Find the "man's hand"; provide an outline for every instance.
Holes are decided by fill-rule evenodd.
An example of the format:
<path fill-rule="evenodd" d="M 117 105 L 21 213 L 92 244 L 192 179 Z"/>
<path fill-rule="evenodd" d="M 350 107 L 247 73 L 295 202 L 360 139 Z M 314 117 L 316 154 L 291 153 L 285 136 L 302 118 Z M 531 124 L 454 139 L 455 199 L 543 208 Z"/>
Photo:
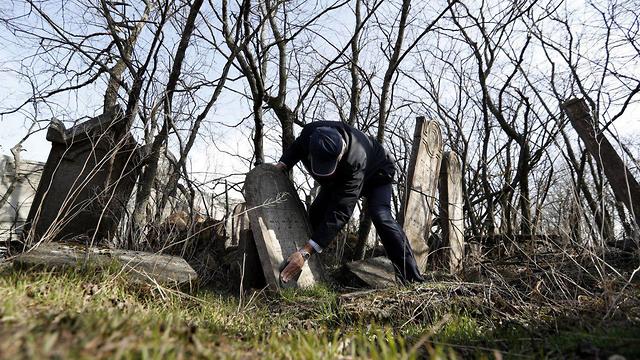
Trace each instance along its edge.
<path fill-rule="evenodd" d="M 283 162 L 279 162 L 275 164 L 274 165 L 277 169 L 281 171 L 285 171 L 287 170 L 287 166 Z"/>
<path fill-rule="evenodd" d="M 298 251 L 297 251 L 289 256 L 287 265 L 280 275 L 282 280 L 282 282 L 286 283 L 290 280 L 298 276 L 301 272 L 305 262 L 303 255 Z"/>
<path fill-rule="evenodd" d="M 314 248 L 307 242 L 302 249 L 291 254 L 288 259 L 288 263 L 286 267 L 281 271 L 280 276 L 282 282 L 286 283 L 290 280 L 297 277 L 301 272 L 305 262 L 305 258 L 300 251 L 304 251 L 311 255 L 315 252 Z"/>

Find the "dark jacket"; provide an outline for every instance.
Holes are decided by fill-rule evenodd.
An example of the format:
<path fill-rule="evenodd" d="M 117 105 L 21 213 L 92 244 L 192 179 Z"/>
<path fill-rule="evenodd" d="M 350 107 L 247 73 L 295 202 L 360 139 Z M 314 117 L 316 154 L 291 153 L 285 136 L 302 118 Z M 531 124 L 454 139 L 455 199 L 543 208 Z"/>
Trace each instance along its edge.
<path fill-rule="evenodd" d="M 312 237 L 313 241 L 323 248 L 327 246 L 348 221 L 351 217 L 359 197 L 371 186 L 392 182 L 395 171 L 394 161 L 378 141 L 359 130 L 345 123 L 328 121 L 318 121 L 306 125 L 294 143 L 286 150 L 280 159 L 290 169 L 300 160 L 315 180 L 323 187 L 330 187 L 334 199 L 324 213 L 324 219 L 314 231 Z M 347 148 L 333 175 L 327 178 L 314 176 L 310 170 L 309 143 L 311 132 L 317 127 L 331 127 L 338 130 L 346 143 Z"/>

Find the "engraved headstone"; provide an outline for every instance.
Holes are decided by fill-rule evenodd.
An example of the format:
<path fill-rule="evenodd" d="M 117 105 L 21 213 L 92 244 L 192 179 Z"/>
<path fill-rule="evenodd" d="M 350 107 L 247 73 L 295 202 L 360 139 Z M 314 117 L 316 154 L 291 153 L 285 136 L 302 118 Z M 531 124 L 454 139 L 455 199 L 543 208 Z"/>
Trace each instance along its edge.
<path fill-rule="evenodd" d="M 59 121 L 53 120 L 48 130 L 47 139 L 53 144 L 27 219 L 27 224 L 31 229 L 30 235 L 32 240 L 56 241 L 81 236 L 98 242 L 109 239 L 113 235 L 122 216 L 137 178 L 138 162 L 137 144 L 127 129 L 127 121 L 122 115 L 122 110 L 116 108 L 113 112 L 109 112 L 68 129 Z"/>
<path fill-rule="evenodd" d="M 436 121 L 427 121 L 422 117 L 417 117 L 410 160 L 405 195 L 405 200 L 403 204 L 403 228 L 411 244 L 419 270 L 424 271 L 426 267 L 429 250 L 428 241 L 434 212 L 435 198 L 437 194 L 437 186 L 442 154 L 442 136 L 440 128 Z"/>
<path fill-rule="evenodd" d="M 306 287 L 311 286 L 321 279 L 321 267 L 317 256 L 312 256 L 310 260 L 306 262 L 300 275 L 297 280 L 284 283 L 280 282 L 280 271 L 289 255 L 303 247 L 310 238 L 310 226 L 303 206 L 293 185 L 285 173 L 278 170 L 274 165 L 262 164 L 250 171 L 246 177 L 244 192 L 251 226 L 267 284 L 275 289 L 282 287 Z"/>
<path fill-rule="evenodd" d="M 435 256 L 441 258 L 439 262 L 453 274 L 460 272 L 462 269 L 465 245 L 464 242 L 464 224 L 462 186 L 462 174 L 461 163 L 458 155 L 454 152 L 446 152 L 443 157 L 440 174 L 440 214 L 442 230 L 441 251 L 434 251 Z"/>

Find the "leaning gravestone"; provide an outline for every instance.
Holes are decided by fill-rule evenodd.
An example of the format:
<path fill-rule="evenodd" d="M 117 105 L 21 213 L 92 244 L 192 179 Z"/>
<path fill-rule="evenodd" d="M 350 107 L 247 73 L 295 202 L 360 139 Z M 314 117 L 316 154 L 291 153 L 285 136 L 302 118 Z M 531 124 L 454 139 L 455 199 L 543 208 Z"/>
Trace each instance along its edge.
<path fill-rule="evenodd" d="M 439 187 L 440 197 L 440 214 L 442 229 L 442 235 L 439 252 L 437 249 L 434 254 L 438 262 L 446 268 L 453 274 L 460 272 L 462 268 L 465 244 L 464 243 L 464 225 L 462 187 L 462 172 L 460 159 L 455 152 L 446 152 L 443 157 L 441 166 Z"/>
<path fill-rule="evenodd" d="M 30 239 L 34 241 L 62 240 L 82 236 L 99 241 L 110 238 L 115 232 L 136 181 L 138 156 L 137 145 L 127 128 L 127 120 L 123 117 L 120 107 L 68 129 L 58 120 L 52 120 L 47 133 L 47 139 L 53 144 L 27 219 L 27 224 L 30 228 Z"/>
<path fill-rule="evenodd" d="M 306 213 L 294 187 L 287 175 L 272 165 L 262 164 L 250 171 L 246 177 L 244 192 L 251 226 L 267 284 L 275 289 L 282 287 L 307 287 L 313 285 L 321 279 L 321 267 L 317 256 L 312 256 L 310 260 L 306 262 L 297 281 L 290 281 L 285 284 L 280 281 L 280 271 L 289 255 L 303 247 L 310 238 L 310 228 Z"/>
<path fill-rule="evenodd" d="M 424 117 L 417 117 L 411 154 L 402 214 L 404 230 L 411 244 L 419 270 L 424 271 L 426 267 L 429 250 L 428 242 L 434 211 L 434 202 L 437 192 L 437 186 L 442 155 L 442 137 L 440 127 L 436 121 L 425 121 Z"/>
<path fill-rule="evenodd" d="M 53 269 L 75 268 L 83 265 L 94 266 L 100 268 L 108 267 L 115 262 L 123 267 L 122 274 L 136 282 L 156 283 L 163 285 L 174 285 L 178 287 L 191 286 L 197 279 L 197 274 L 185 260 L 180 257 L 158 254 L 127 250 L 111 249 L 105 249 L 58 243 L 44 243 L 32 249 L 15 257 L 13 262 L 14 266 Z"/>

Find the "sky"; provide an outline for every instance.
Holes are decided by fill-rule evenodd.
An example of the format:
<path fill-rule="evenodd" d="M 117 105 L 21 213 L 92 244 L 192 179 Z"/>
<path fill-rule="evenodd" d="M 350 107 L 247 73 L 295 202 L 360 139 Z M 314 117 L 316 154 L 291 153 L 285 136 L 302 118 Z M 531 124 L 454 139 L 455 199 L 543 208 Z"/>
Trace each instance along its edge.
<path fill-rule="evenodd" d="M 205 131 L 190 155 L 190 165 L 193 172 L 201 175 L 204 181 L 205 172 L 210 179 L 225 174 L 242 173 L 248 171 L 248 164 L 241 162 L 225 153 L 237 153 L 250 158 L 251 150 L 249 139 L 251 120 L 237 128 L 212 125 Z M 0 89 L 0 108 L 8 108 L 24 101 L 29 95 L 29 84 L 8 69 L 28 71 L 28 64 L 24 63 L 26 67 L 20 68 L 18 60 L 24 57 L 25 48 L 15 41 L 4 41 L 5 46 L 0 47 L 0 83 L 4 85 Z M 102 95 L 102 84 L 85 90 L 77 94 L 56 97 L 54 101 L 57 105 L 55 117 L 72 122 L 74 115 L 95 116 L 101 107 Z M 239 96 L 229 92 L 224 92 L 207 119 L 212 123 L 237 123 L 250 112 L 246 100 L 239 100 Z M 10 154 L 10 149 L 25 134 L 30 123 L 23 112 L 0 117 L 0 154 Z M 41 109 L 41 115 L 36 116 L 39 121 L 40 131 L 31 136 L 24 144 L 23 158 L 31 160 L 45 161 L 51 147 L 45 139 L 47 124 L 52 115 L 45 109 Z M 614 130 L 622 136 L 630 136 L 638 133 L 640 129 L 640 105 L 634 103 L 623 117 L 616 122 Z M 324 35 L 328 40 L 349 28 L 350 14 L 345 11 L 340 13 L 334 13 L 328 18 L 334 27 Z M 275 161 L 279 155 L 280 149 L 274 143 L 266 142 L 266 155 L 269 161 Z M 12 37 L 4 28 L 0 26 L 0 39 L 6 40 Z M 244 91 L 242 84 L 235 84 L 236 91 Z"/>

